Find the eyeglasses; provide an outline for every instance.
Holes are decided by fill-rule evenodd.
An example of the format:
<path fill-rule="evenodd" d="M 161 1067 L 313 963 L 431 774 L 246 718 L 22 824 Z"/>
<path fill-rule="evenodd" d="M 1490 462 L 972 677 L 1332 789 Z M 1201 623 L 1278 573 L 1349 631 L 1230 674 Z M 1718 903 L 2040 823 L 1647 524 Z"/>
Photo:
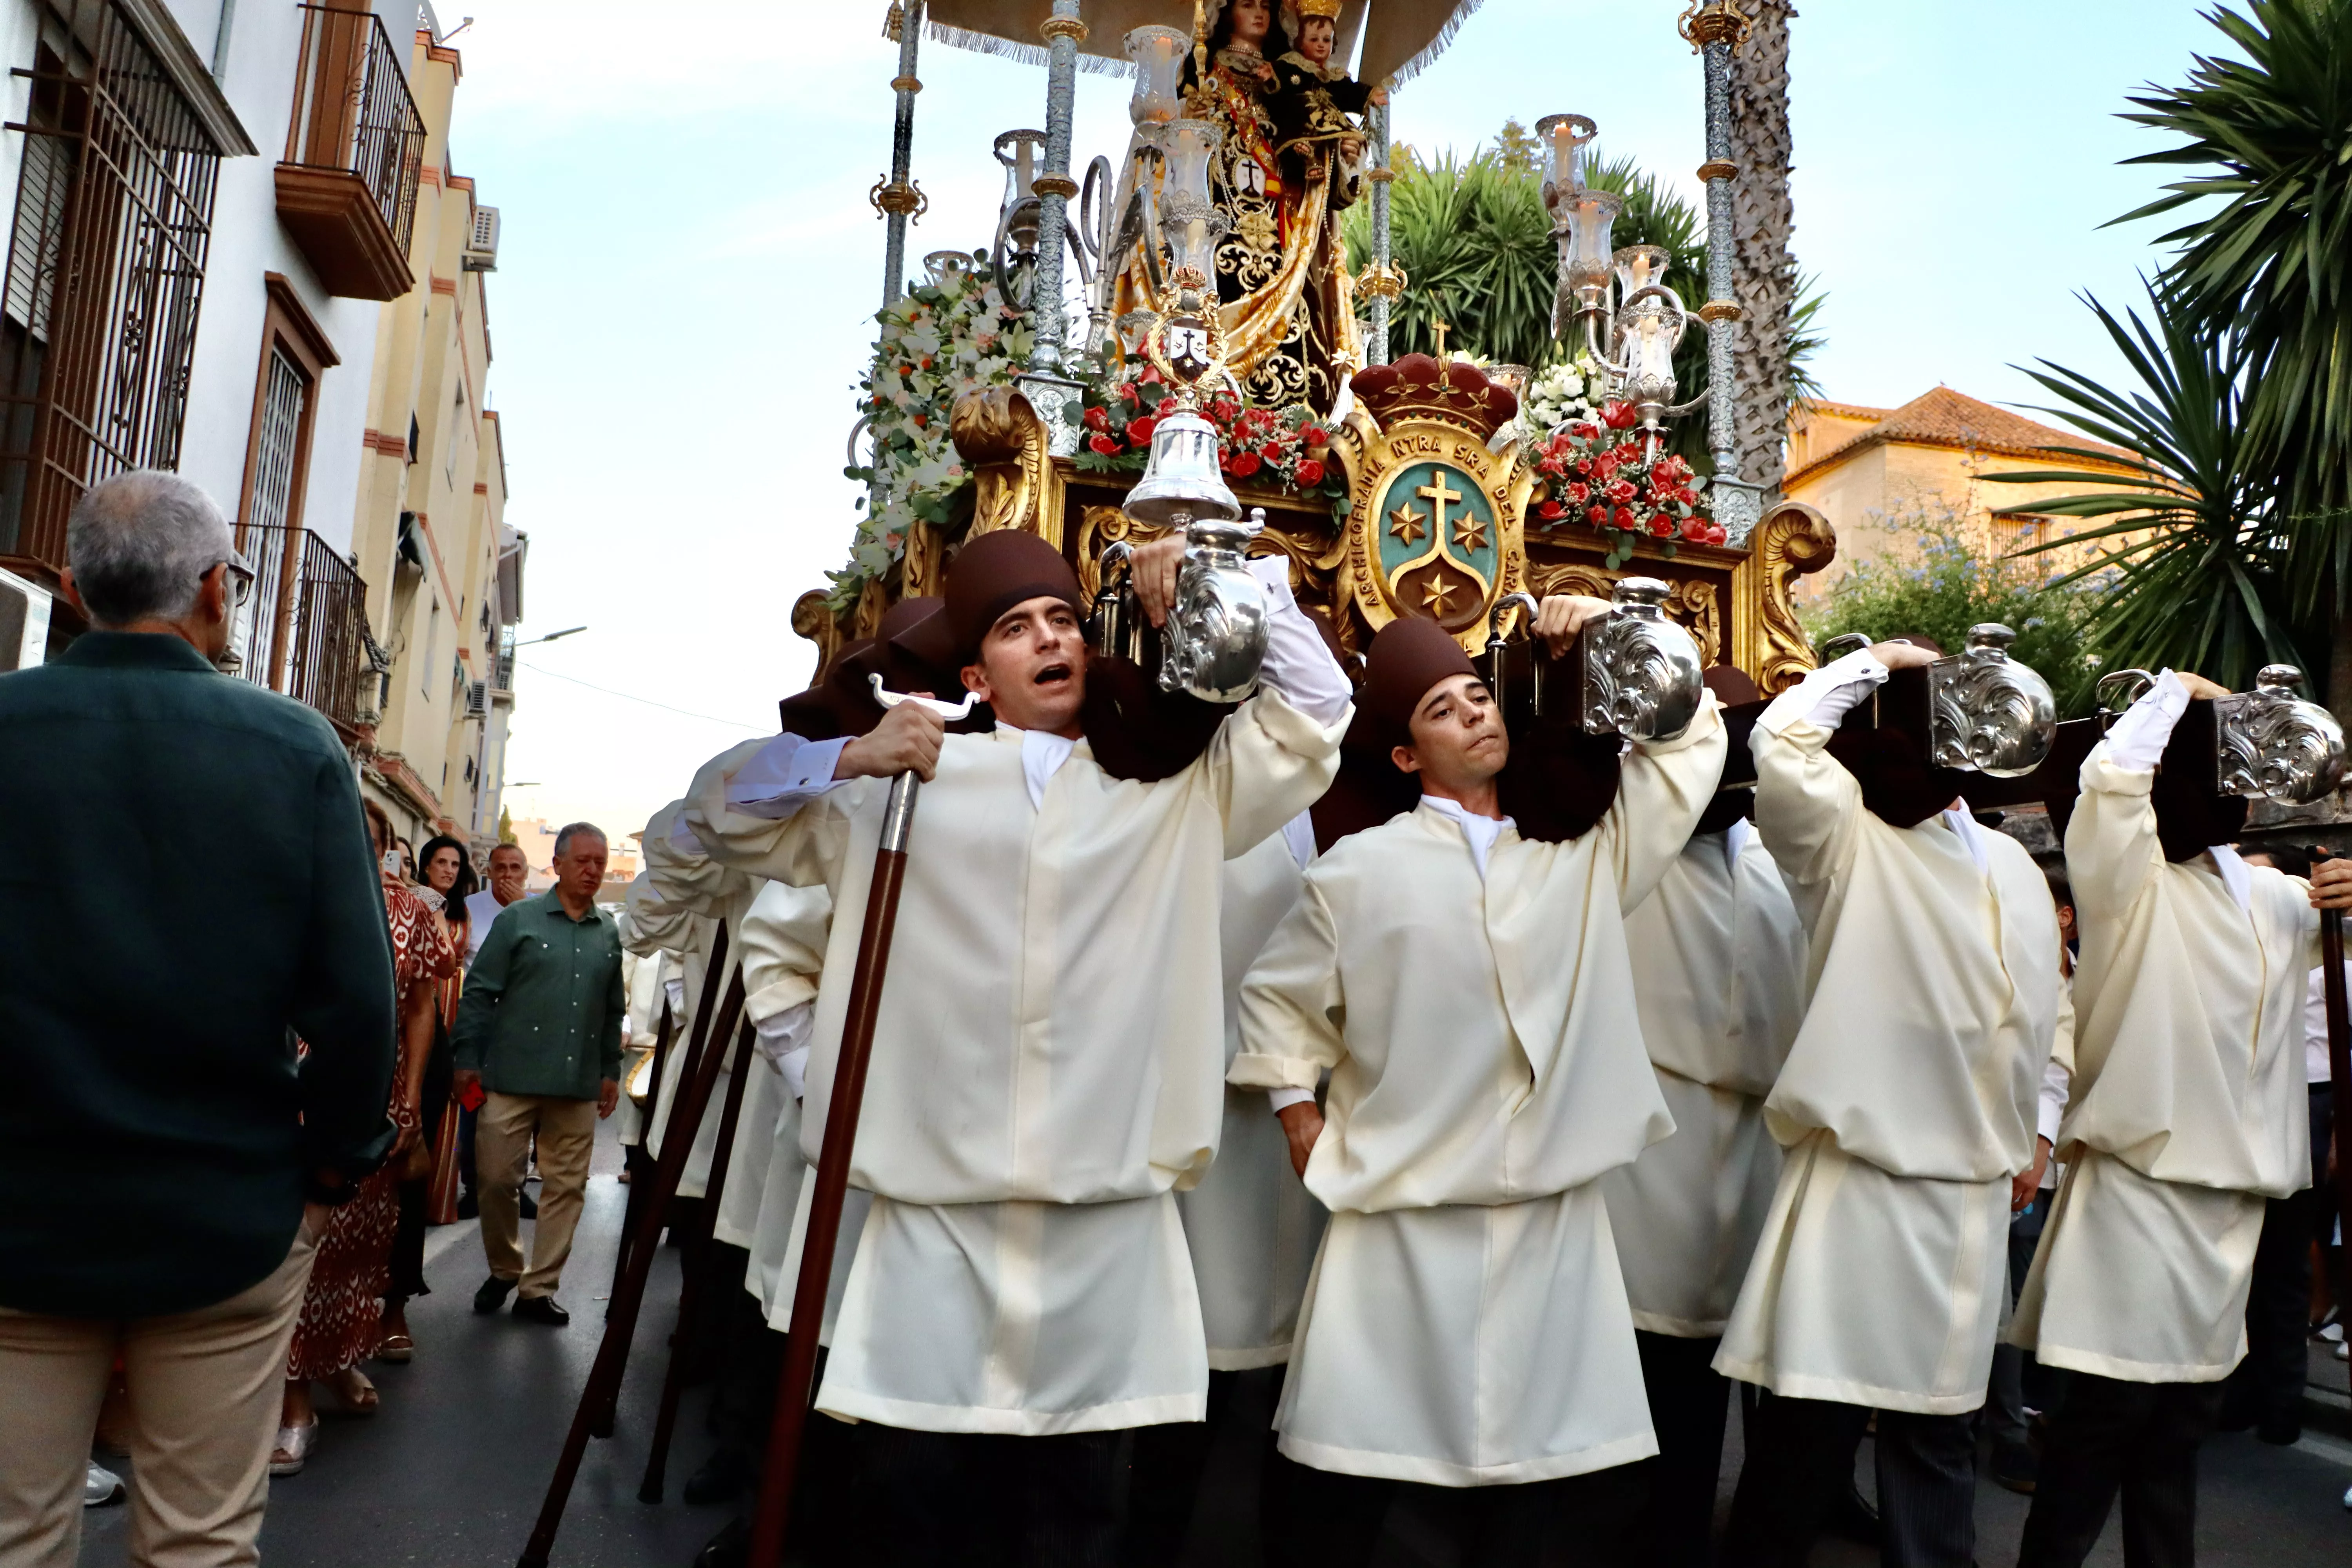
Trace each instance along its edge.
<path fill-rule="evenodd" d="M 240 608 L 249 600 L 256 579 L 256 573 L 240 553 L 234 552 L 214 564 L 226 568 L 226 587 L 231 611 Z"/>

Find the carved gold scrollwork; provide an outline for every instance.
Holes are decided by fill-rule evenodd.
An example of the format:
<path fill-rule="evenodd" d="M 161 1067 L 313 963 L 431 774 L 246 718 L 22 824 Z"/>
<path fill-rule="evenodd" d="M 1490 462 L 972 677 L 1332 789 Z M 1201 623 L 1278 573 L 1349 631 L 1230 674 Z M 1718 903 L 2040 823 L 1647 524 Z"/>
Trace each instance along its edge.
<path fill-rule="evenodd" d="M 902 563 L 898 598 L 934 595 L 942 592 L 944 576 L 944 542 L 940 529 L 931 523 L 917 521 L 909 529 Z"/>
<path fill-rule="evenodd" d="M 1046 429 L 1025 396 L 1015 388 L 996 386 L 958 398 L 950 412 L 950 433 L 960 456 L 975 471 L 975 507 L 967 537 L 1013 527 L 1035 532 L 1058 546 L 1061 542 L 1061 480 L 1051 457 Z"/>
<path fill-rule="evenodd" d="M 791 615 L 793 631 L 815 644 L 817 653 L 816 674 L 821 677 L 835 657 L 843 641 L 840 626 L 829 605 L 826 594 L 819 589 L 802 594 L 794 603 Z"/>
<path fill-rule="evenodd" d="M 1083 589 L 1089 600 L 1100 588 L 1099 557 L 1110 542 L 1144 543 L 1164 532 L 1162 528 L 1133 521 L 1117 506 L 1091 505 L 1082 508 L 1076 553 L 1076 567 Z"/>
<path fill-rule="evenodd" d="M 1769 697 L 1796 681 L 1815 667 L 1811 644 L 1793 604 L 1792 590 L 1797 578 L 1822 571 L 1836 556 L 1836 535 L 1824 514 L 1801 502 L 1783 501 L 1765 516 L 1755 531 L 1750 550 L 1758 573 L 1759 650 L 1755 674 L 1759 689 Z"/>

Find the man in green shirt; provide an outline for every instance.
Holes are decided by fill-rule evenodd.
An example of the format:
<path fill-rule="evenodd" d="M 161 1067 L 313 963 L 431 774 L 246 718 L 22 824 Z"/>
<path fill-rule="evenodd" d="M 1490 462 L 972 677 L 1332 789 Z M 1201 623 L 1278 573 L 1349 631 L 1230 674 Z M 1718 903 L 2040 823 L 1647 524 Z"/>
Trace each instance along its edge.
<path fill-rule="evenodd" d="M 552 892 L 509 905 L 497 916 L 466 980 L 453 1039 L 457 1082 L 461 1094 L 478 1081 L 488 1094 L 477 1119 L 477 1165 L 482 1238 L 491 1274 L 474 1298 L 477 1312 L 495 1312 L 520 1282 L 515 1315 L 558 1327 L 569 1321 L 569 1312 L 553 1299 L 583 1204 L 596 1119 L 610 1115 L 617 1103 L 625 997 L 617 927 L 593 903 L 608 860 L 605 835 L 593 825 L 576 822 L 557 833 Z M 535 1137 L 542 1187 L 529 1267 L 520 1244 L 520 1197 Z"/>

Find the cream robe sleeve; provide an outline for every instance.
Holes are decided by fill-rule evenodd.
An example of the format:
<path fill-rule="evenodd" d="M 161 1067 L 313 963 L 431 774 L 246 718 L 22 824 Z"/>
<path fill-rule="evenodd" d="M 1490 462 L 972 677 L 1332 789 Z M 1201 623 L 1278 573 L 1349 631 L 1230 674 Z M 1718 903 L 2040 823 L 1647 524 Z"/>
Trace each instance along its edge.
<path fill-rule="evenodd" d="M 1728 743 L 1717 698 L 1707 691 L 1696 716 L 1680 736 L 1666 742 L 1639 743 L 1632 747 L 1622 764 L 1617 795 L 1596 830 L 1601 834 L 1602 851 L 1615 876 L 1621 910 L 1631 910 L 1645 900 L 1681 853 L 1713 796 L 1721 775 Z"/>
<path fill-rule="evenodd" d="M 755 815 L 729 804 L 726 787 L 736 772 L 753 759 L 769 742 L 750 742 L 713 758 L 698 772 L 683 805 L 685 819 L 708 849 L 711 861 L 794 887 L 827 886 L 838 890 L 839 874 L 848 848 L 852 816 L 878 784 L 886 792 L 889 782 L 864 778 L 840 783 L 783 818 Z"/>
<path fill-rule="evenodd" d="M 1288 821 L 1314 805 L 1328 788 L 1338 771 L 1339 745 L 1355 710 L 1348 704 L 1334 721 L 1325 724 L 1300 711 L 1270 687 L 1264 687 L 1221 724 L 1203 755 L 1170 783 L 1181 781 L 1197 770 L 1223 822 L 1225 858 L 1237 858 L 1280 831 Z"/>
<path fill-rule="evenodd" d="M 1226 1081 L 1241 1087 L 1315 1090 L 1322 1073 L 1344 1059 L 1345 1000 L 1342 994 L 1336 926 L 1310 868 L 1298 898 L 1259 954 L 1238 994 L 1242 1048 L 1230 1064 Z"/>
<path fill-rule="evenodd" d="M 1864 815 L 1858 781 L 1825 750 L 1834 731 L 1801 716 L 1771 729 L 1769 713 L 1751 731 L 1750 748 L 1758 776 L 1756 819 L 1759 832 L 1782 874 L 1800 894 L 1800 910 L 1818 902 L 1818 889 L 1852 868 L 1858 852 Z"/>
<path fill-rule="evenodd" d="M 804 888 L 772 881 L 763 884 L 740 924 L 739 936 L 745 990 L 745 1011 L 756 1025 L 814 1001 L 829 933 L 831 900 L 823 888 Z"/>

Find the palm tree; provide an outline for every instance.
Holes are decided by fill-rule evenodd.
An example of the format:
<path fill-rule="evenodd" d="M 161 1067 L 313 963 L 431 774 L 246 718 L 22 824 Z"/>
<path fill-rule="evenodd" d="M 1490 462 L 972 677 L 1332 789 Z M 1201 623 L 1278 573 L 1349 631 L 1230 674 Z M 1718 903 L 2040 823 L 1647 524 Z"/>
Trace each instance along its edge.
<path fill-rule="evenodd" d="M 1433 351 L 1433 321 L 1447 321 L 1450 345 L 1496 360 L 1540 368 L 1579 350 L 1551 335 L 1558 256 L 1536 159 L 1513 142 L 1510 121 L 1496 144 L 1462 162 L 1449 153 L 1428 163 L 1400 147 L 1391 197 L 1391 254 L 1408 274 L 1408 291 L 1391 308 L 1391 349 L 1395 355 Z M 1703 300 L 1707 242 L 1701 212 L 1629 158 L 1597 160 L 1588 167 L 1592 186 L 1622 195 L 1626 205 L 1612 232 L 1615 245 L 1657 244 L 1670 253 L 1668 280 L 1694 309 Z M 1822 343 L 1811 325 L 1822 299 L 1812 293 L 1797 310 L 1805 331 L 1783 335 L 1783 352 L 1800 357 L 1781 373 L 1782 400 L 1766 421 L 1777 432 L 1784 426 L 1788 396 L 1814 389 L 1800 361 Z M 1705 331 L 1695 323 L 1675 357 L 1683 397 L 1696 396 L 1706 382 Z M 1358 203 L 1342 220 L 1350 266 L 1361 268 L 1371 253 L 1369 204 Z M 1675 426 L 1674 447 L 1705 472 L 1711 471 L 1703 417 Z"/>
<path fill-rule="evenodd" d="M 1799 339 L 1818 345 L 1812 324 L 1820 296 L 1800 302 L 1806 290 L 1790 250 L 1794 214 L 1788 184 L 1792 162 L 1789 101 L 1789 23 L 1795 11 L 1790 0 L 1757 0 L 1750 32 L 1735 58 L 1731 85 L 1731 157 L 1740 172 L 1734 186 L 1734 300 L 1742 308 L 1742 320 L 1733 335 L 1735 454 L 1740 478 L 1765 488 L 1769 503 L 1784 473 L 1786 411 L 1797 390 L 1790 376 Z"/>
<path fill-rule="evenodd" d="M 2140 384 L 2135 391 L 2116 391 L 2047 361 L 2027 374 L 2060 402 L 2044 409 L 2091 437 L 2137 455 L 2141 470 L 2137 481 L 2117 489 L 2113 472 L 2060 468 L 1987 475 L 1995 483 L 2077 483 L 2102 488 L 2020 507 L 2012 513 L 2090 519 L 2100 526 L 2021 550 L 2024 555 L 2109 541 L 2105 554 L 2053 580 L 2052 587 L 2093 586 L 2094 642 L 2106 666 L 2194 669 L 2235 689 L 2249 686 L 2261 664 L 2302 661 L 2282 597 L 2282 572 L 2287 562 L 2273 483 L 2251 434 L 2252 352 L 2242 337 L 2207 332 L 2169 308 L 2167 295 L 2150 289 L 2153 325 L 2131 311 L 2123 321 L 2095 300 L 2086 300 Z M 2081 447 L 2051 447 L 2050 456 L 2113 463 L 2115 454 Z"/>
<path fill-rule="evenodd" d="M 2352 0 L 2249 0 L 2246 15 L 2218 8 L 2207 17 L 2245 58 L 2197 57 L 2186 86 L 2151 89 L 2123 119 L 2184 136 L 2182 143 L 2130 161 L 2200 170 L 2167 187 L 2167 195 L 2115 221 L 2165 214 L 2202 203 L 2197 218 L 2161 237 L 2182 247 L 2160 276 L 2165 310 L 2178 311 L 2206 333 L 2231 337 L 2249 379 L 2243 428 L 2256 463 L 2274 479 L 2291 607 L 2314 647 L 2329 632 L 2336 651 L 2328 694 L 2339 712 L 2352 711 Z"/>

